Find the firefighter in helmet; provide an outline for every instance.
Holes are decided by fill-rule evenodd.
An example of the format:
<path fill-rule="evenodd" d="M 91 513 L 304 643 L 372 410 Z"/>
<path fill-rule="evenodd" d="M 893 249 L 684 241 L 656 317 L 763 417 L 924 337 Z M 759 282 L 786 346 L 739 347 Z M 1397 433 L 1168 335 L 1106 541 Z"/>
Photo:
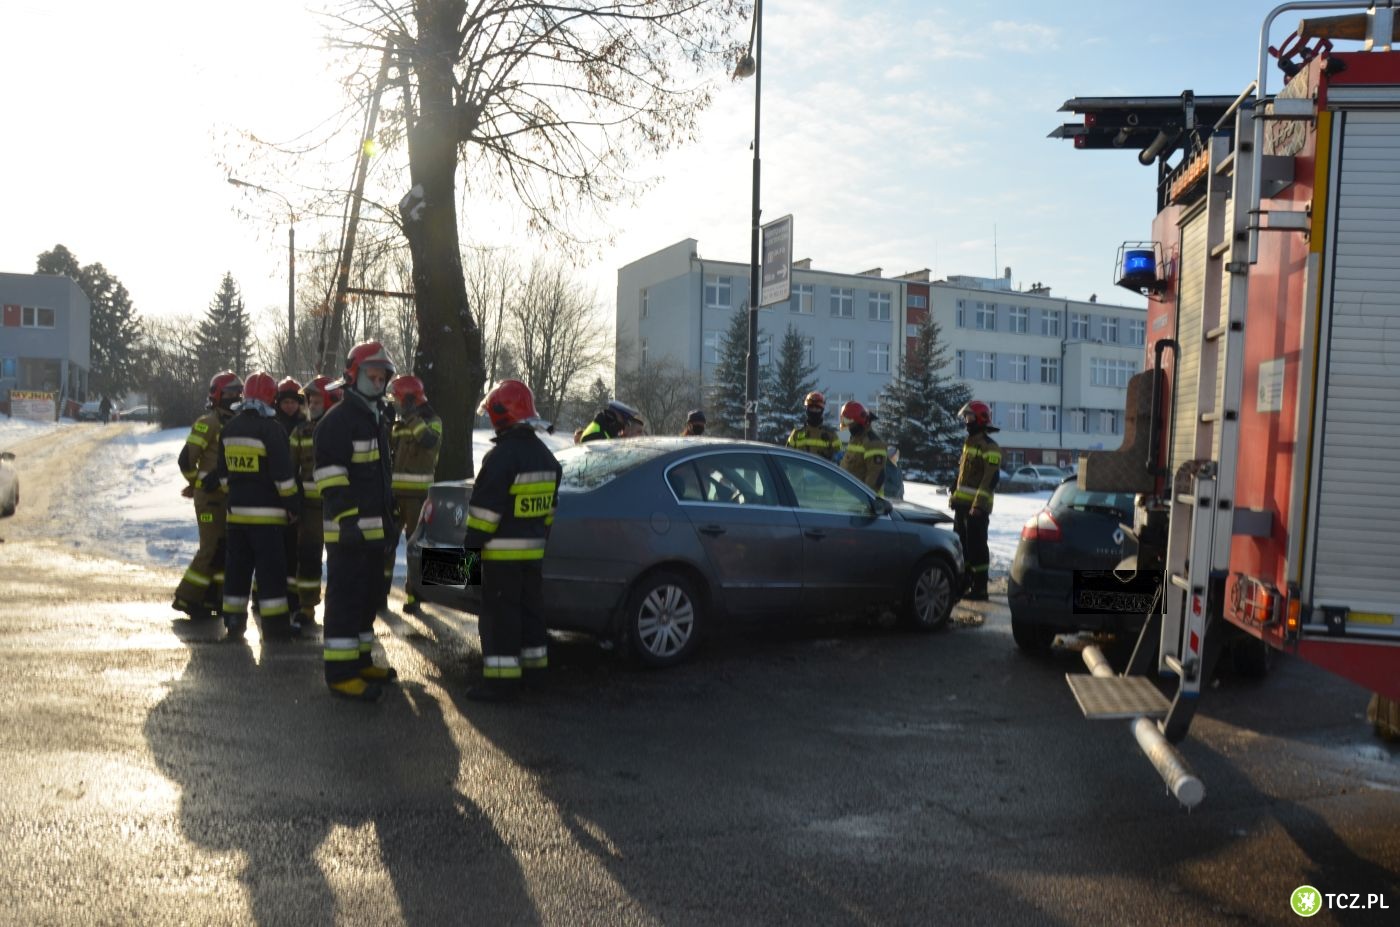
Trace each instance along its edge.
<path fill-rule="evenodd" d="M 332 382 L 330 377 L 317 376 L 304 387 L 307 416 L 298 423 L 291 439 L 293 457 L 302 496 L 302 516 L 297 523 L 297 538 L 293 572 L 298 605 L 291 622 L 293 635 L 306 636 L 315 629 L 315 610 L 321 599 L 323 540 L 321 497 L 315 481 L 314 432 L 326 410 L 340 398 L 341 390 L 329 388 Z"/>
<path fill-rule="evenodd" d="M 700 436 L 704 434 L 706 423 L 706 417 L 704 411 L 700 409 L 689 411 L 686 421 L 680 436 Z"/>
<path fill-rule="evenodd" d="M 638 434 L 645 423 L 636 409 L 618 400 L 610 400 L 583 431 L 580 437 L 580 443 L 587 443 L 591 441 L 627 437 Z"/>
<path fill-rule="evenodd" d="M 987 403 L 972 399 L 959 412 L 967 433 L 959 464 L 957 479 L 950 502 L 954 515 L 954 528 L 964 548 L 968 572 L 967 601 L 985 601 L 988 597 L 988 577 L 990 558 L 987 539 L 989 519 L 993 506 L 994 494 L 1000 471 L 1001 455 L 999 445 L 989 436 L 998 430 L 991 422 L 991 410 Z"/>
<path fill-rule="evenodd" d="M 296 432 L 305 420 L 305 399 L 301 383 L 291 376 L 285 376 L 276 386 L 275 417 L 277 423 L 283 427 L 290 443 L 294 470 L 297 469 L 299 439 Z M 299 520 L 288 525 L 285 534 L 285 560 L 287 571 L 286 580 L 294 633 L 299 632 L 299 589 L 296 576 L 297 550 L 299 531 Z M 301 488 L 298 484 L 299 502 L 304 505 Z"/>
<path fill-rule="evenodd" d="M 419 514 L 434 478 L 442 437 L 442 422 L 428 403 L 422 381 L 417 376 L 405 375 L 394 378 L 390 387 L 397 413 L 391 432 L 392 488 L 404 536 L 411 537 L 417 526 Z M 392 585 L 392 571 L 398 543 L 397 531 L 387 546 L 385 565 L 385 592 Z M 416 597 L 406 589 L 404 611 L 412 615 L 420 611 Z"/>
<path fill-rule="evenodd" d="M 839 439 L 835 431 L 825 426 L 823 421 L 826 404 L 825 396 L 820 392 L 814 391 L 808 393 L 804 399 L 805 415 L 805 423 L 793 429 L 787 440 L 788 447 L 813 453 L 828 460 L 833 460 L 840 447 Z"/>
<path fill-rule="evenodd" d="M 325 681 L 333 694 L 353 700 L 376 701 L 382 693 L 382 684 L 398 678 L 393 668 L 373 664 L 374 621 L 383 590 L 382 573 L 386 538 L 396 537 L 390 474 L 389 438 L 383 397 L 394 372 L 393 362 L 379 341 L 357 344 L 348 354 L 342 381 L 344 398 L 324 414 L 314 434 L 315 478 L 321 497 L 327 570 L 323 649 Z"/>
<path fill-rule="evenodd" d="M 867 410 L 861 403 L 852 400 L 845 403 L 840 410 L 840 425 L 849 430 L 850 436 L 840 463 L 841 468 L 850 473 L 877 493 L 882 495 L 887 448 L 885 441 L 874 432 L 872 425 L 875 415 Z"/>
<path fill-rule="evenodd" d="M 299 516 L 300 501 L 285 427 L 275 420 L 278 386 L 270 375 L 261 371 L 248 377 L 239 411 L 223 428 L 219 442 L 218 480 L 228 492 L 226 576 L 222 611 L 228 637 L 237 640 L 244 636 L 252 583 L 256 574 L 258 603 L 265 637 L 284 635 L 290 631 L 285 539 L 289 525 Z"/>
<path fill-rule="evenodd" d="M 211 378 L 205 413 L 194 423 L 178 458 L 178 464 L 187 484 L 181 494 L 193 499 L 197 515 L 199 547 L 176 590 L 172 607 L 192 618 L 215 617 L 221 607 L 225 552 L 225 498 L 221 488 L 209 479 L 218 466 L 218 440 L 223 426 L 233 415 L 233 405 L 242 397 L 243 383 L 237 375 L 224 370 Z"/>
<path fill-rule="evenodd" d="M 465 547 L 468 552 L 466 570 L 470 577 L 473 557 L 480 557 L 483 611 L 479 622 L 484 662 L 483 680 L 466 694 L 472 699 L 493 701 L 515 696 L 524 671 L 541 671 L 547 667 L 547 641 L 541 595 L 543 556 L 554 514 L 561 467 L 537 433 L 539 422 L 530 388 L 519 380 L 504 380 L 489 393 L 481 405 L 496 432 L 494 446 L 484 457 L 469 500 Z"/>

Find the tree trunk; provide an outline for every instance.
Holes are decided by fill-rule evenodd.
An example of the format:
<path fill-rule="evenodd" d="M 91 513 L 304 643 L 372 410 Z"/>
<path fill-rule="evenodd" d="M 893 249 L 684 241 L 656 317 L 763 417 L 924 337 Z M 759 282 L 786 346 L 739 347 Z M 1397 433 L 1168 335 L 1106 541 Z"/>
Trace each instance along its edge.
<path fill-rule="evenodd" d="M 456 43 L 451 4 L 420 3 L 418 14 L 420 43 L 413 51 L 413 66 L 418 79 L 419 117 L 408 133 L 410 171 L 415 190 L 403 205 L 405 234 L 409 241 L 419 337 L 414 366 L 435 409 L 442 418 L 444 434 L 436 475 L 441 481 L 473 477 L 472 430 L 485 379 L 481 334 L 468 301 L 460 256 L 455 191 L 458 146 L 451 53 Z"/>

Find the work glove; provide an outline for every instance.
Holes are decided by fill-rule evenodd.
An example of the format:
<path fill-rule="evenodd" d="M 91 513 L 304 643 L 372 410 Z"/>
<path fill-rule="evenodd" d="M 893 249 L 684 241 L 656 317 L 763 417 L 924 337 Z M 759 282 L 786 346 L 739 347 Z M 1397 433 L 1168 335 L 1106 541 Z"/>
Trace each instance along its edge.
<path fill-rule="evenodd" d="M 195 494 L 195 488 L 193 484 L 187 484 L 181 491 L 181 495 L 186 498 L 193 498 Z"/>

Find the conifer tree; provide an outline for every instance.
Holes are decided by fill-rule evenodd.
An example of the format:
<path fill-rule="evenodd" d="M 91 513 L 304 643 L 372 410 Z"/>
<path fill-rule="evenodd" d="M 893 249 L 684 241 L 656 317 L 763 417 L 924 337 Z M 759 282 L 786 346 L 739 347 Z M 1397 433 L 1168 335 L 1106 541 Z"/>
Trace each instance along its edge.
<path fill-rule="evenodd" d="M 793 428 L 803 423 L 803 400 L 808 393 L 815 389 L 817 381 L 813 375 L 818 369 L 816 363 L 806 364 L 804 341 L 795 325 L 789 323 L 779 348 L 777 365 L 773 377 L 771 400 L 762 407 L 770 414 L 762 417 L 760 423 L 760 439 L 782 443 Z M 769 434 L 763 434 L 765 424 L 769 425 Z"/>
<path fill-rule="evenodd" d="M 745 430 L 746 376 L 747 367 L 748 315 L 746 308 L 735 311 L 721 342 L 719 361 L 716 367 L 708 404 L 706 432 L 725 437 L 743 438 Z M 772 425 L 765 426 L 765 422 L 776 421 L 771 405 L 773 394 L 772 386 L 773 367 L 759 363 L 758 367 L 759 435 L 772 430 Z"/>
<path fill-rule="evenodd" d="M 250 324 L 241 293 L 231 273 L 226 273 L 196 332 L 194 350 L 199 362 L 201 379 L 205 381 L 222 370 L 230 370 L 245 378 L 252 371 L 253 355 Z"/>
<path fill-rule="evenodd" d="M 91 361 L 89 392 L 113 397 L 122 395 L 140 384 L 137 369 L 142 331 L 141 323 L 128 292 L 122 283 L 99 263 L 80 266 L 75 256 L 61 243 L 38 256 L 36 273 L 68 276 L 76 282 L 88 298 L 91 305 L 90 329 Z"/>
<path fill-rule="evenodd" d="M 972 396 L 967 385 L 955 379 L 949 369 L 948 347 L 941 339 L 941 330 L 937 322 L 930 317 L 919 329 L 914 349 L 906 354 L 897 376 L 886 392 L 881 412 L 887 440 L 899 447 L 906 468 L 940 472 L 956 465 L 964 433 L 956 413 Z"/>

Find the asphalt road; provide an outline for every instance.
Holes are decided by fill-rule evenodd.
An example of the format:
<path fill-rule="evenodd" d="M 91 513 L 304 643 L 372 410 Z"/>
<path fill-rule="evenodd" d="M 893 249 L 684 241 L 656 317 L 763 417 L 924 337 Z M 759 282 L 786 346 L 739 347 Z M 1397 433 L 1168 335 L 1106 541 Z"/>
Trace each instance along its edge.
<path fill-rule="evenodd" d="M 139 568 L 67 546 L 52 513 L 81 510 L 63 484 L 98 433 L 91 429 L 52 452 L 27 448 L 23 512 L 0 528 L 0 834 L 0 920 L 7 924 L 1289 924 L 1292 889 L 1382 895 L 1388 911 L 1324 911 L 1308 923 L 1397 923 L 1400 906 L 1400 754 L 1374 740 L 1362 718 L 1366 692 L 1288 659 L 1262 684 L 1227 678 L 1211 691 L 1183 752 L 1206 784 L 1206 801 L 1189 814 L 1173 802 L 1121 723 L 1083 721 L 1062 677 L 1083 667 L 1070 649 L 1036 661 L 1015 653 L 1002 603 L 960 613 L 952 629 L 915 636 L 853 624 L 723 634 L 690 665 L 660 673 L 636 669 L 585 640 L 555 641 L 550 685 L 512 706 L 479 706 L 462 698 L 480 661 L 474 621 L 442 610 L 379 624 L 380 643 L 404 683 L 375 707 L 331 700 L 321 683 L 319 646 L 304 642 L 220 643 L 218 625 L 173 621 L 167 604 L 179 571 Z"/>

